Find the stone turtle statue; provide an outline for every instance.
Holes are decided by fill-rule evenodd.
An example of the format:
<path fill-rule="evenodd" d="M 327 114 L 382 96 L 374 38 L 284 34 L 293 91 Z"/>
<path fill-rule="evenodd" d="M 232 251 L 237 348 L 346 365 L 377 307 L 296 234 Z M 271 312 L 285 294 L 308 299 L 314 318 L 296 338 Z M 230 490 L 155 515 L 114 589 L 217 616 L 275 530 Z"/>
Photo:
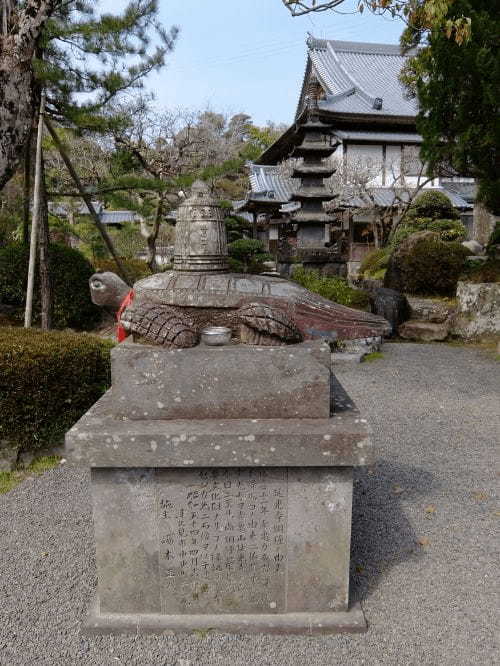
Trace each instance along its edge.
<path fill-rule="evenodd" d="M 190 197 L 179 207 L 173 270 L 149 276 L 135 283 L 133 289 L 133 300 L 120 315 L 120 322 L 124 328 L 150 342 L 168 347 L 191 347 L 197 344 L 201 330 L 208 325 L 225 326 L 231 328 L 240 341 L 248 344 L 267 345 L 290 344 L 313 338 L 348 339 L 382 336 L 390 332 L 390 325 L 382 317 L 334 303 L 290 281 L 265 275 L 228 273 L 226 238 L 222 212 L 203 183 L 195 183 Z M 96 273 L 90 279 L 91 299 L 99 305 L 118 310 L 129 289 L 114 273 Z"/>
<path fill-rule="evenodd" d="M 123 312 L 120 320 L 125 329 L 153 343 L 174 347 L 189 347 L 197 345 L 201 329 L 209 325 L 228 325 L 243 343 L 265 345 L 296 343 L 304 339 L 325 338 L 351 339 L 387 335 L 391 326 L 382 317 L 334 303 L 292 282 L 267 276 L 240 274 L 198 274 L 169 271 L 142 279 L 134 284 L 134 301 Z M 90 278 L 90 285 L 93 301 L 118 310 L 122 299 L 116 296 L 129 290 L 124 282 L 121 293 L 116 287 L 117 276 L 113 274 L 97 273 Z M 110 282 L 109 295 L 107 300 L 108 282 Z"/>

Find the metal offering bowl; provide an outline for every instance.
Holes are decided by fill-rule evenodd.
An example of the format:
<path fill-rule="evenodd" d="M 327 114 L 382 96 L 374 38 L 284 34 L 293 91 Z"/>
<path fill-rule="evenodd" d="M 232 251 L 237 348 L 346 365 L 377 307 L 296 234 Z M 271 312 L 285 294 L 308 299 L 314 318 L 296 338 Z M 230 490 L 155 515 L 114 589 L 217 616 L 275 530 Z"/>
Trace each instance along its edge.
<path fill-rule="evenodd" d="M 204 344 L 210 346 L 220 346 L 229 344 L 232 336 L 232 332 L 230 328 L 218 326 L 205 327 L 201 332 L 201 339 Z"/>

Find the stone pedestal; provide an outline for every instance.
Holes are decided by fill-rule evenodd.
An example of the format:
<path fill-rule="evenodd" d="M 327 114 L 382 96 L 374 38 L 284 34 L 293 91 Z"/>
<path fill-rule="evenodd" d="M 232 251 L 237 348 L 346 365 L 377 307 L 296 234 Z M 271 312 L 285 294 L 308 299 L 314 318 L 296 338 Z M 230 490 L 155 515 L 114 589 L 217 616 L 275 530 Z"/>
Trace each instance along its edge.
<path fill-rule="evenodd" d="M 85 628 L 89 632 L 155 632 L 217 629 L 230 632 L 325 633 L 364 631 L 367 627 L 360 606 L 349 607 L 349 565 L 353 466 L 371 463 L 371 446 L 365 422 L 330 373 L 328 346 L 317 343 L 278 348 L 224 347 L 169 352 L 126 342 L 113 351 L 114 387 L 66 434 L 67 457 L 91 468 L 98 584 L 97 597 Z M 283 387 L 259 385 L 259 369 L 274 368 L 275 379 L 280 378 Z M 251 411 L 249 385 L 266 417 L 258 419 Z M 232 386 L 234 397 L 226 415 L 217 406 Z M 303 397 L 303 408 L 297 418 L 295 406 L 291 395 Z M 137 405 L 143 387 L 148 399 Z M 137 412 L 132 419 L 127 413 L 126 404 Z M 123 374 L 130 367 L 128 386 Z M 211 405 L 217 418 L 208 418 Z M 249 386 L 244 387 L 241 380 L 246 375 Z M 190 376 L 183 370 L 192 364 Z"/>

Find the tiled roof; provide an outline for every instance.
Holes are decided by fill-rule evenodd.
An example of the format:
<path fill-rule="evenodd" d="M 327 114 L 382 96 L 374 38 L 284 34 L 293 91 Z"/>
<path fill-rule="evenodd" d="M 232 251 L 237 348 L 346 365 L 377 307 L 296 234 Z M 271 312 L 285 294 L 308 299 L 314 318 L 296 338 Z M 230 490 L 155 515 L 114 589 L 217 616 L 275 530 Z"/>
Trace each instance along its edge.
<path fill-rule="evenodd" d="M 464 181 L 442 180 L 441 182 L 446 190 L 457 195 L 466 201 L 472 203 L 475 201 L 477 193 L 477 184 L 473 182 L 469 181 Z"/>
<path fill-rule="evenodd" d="M 102 202 L 96 201 L 92 202 L 95 211 L 99 215 L 100 219 L 103 224 L 120 224 L 126 222 L 132 222 L 137 221 L 141 218 L 133 211 L 127 210 L 105 210 Z M 67 216 L 69 211 L 69 206 L 63 203 L 59 203 L 49 202 L 49 212 L 55 215 L 63 217 Z M 90 215 L 90 211 L 85 203 L 81 203 L 76 210 L 76 214 L 81 215 Z"/>
<path fill-rule="evenodd" d="M 260 165 L 252 163 L 248 165 L 250 169 L 250 180 L 251 190 L 250 197 L 254 200 L 260 200 L 276 201 L 284 203 L 289 201 L 293 190 L 298 186 L 294 179 L 284 176 L 278 167 L 274 166 Z"/>
<path fill-rule="evenodd" d="M 369 193 L 373 196 L 373 200 L 376 205 L 387 207 L 392 206 L 395 202 L 395 191 L 391 188 L 384 188 L 371 188 Z M 469 209 L 474 208 L 472 204 L 468 202 L 457 194 L 444 188 L 425 188 L 425 191 L 439 191 L 448 196 L 453 206 L 460 209 Z M 367 203 L 359 196 L 353 196 L 343 200 L 342 203 L 348 207 L 355 208 L 363 208 L 367 207 Z M 402 190 L 399 194 L 403 201 L 407 200 L 408 192 Z"/>
<path fill-rule="evenodd" d="M 134 211 L 124 210 L 118 210 L 108 211 L 104 210 L 100 215 L 100 219 L 103 224 L 120 224 L 126 222 L 133 222 L 139 219 L 138 215 Z"/>
<path fill-rule="evenodd" d="M 376 44 L 315 39 L 311 35 L 307 42 L 309 60 L 297 115 L 302 112 L 309 73 L 315 74 L 327 96 L 319 102 L 320 109 L 328 112 L 385 116 L 399 116 L 414 117 L 418 111 L 415 99 L 408 99 L 398 77 L 406 59 L 398 45 Z M 374 106 L 377 99 L 382 99 L 382 107 L 377 110 Z"/>

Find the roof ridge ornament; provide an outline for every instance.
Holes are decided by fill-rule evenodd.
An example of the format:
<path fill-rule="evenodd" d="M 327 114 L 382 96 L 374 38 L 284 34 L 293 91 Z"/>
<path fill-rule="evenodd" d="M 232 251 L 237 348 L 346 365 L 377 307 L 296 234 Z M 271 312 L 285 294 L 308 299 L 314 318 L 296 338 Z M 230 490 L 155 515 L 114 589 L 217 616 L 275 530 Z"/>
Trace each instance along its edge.
<path fill-rule="evenodd" d="M 306 97 L 308 113 L 308 120 L 319 121 L 319 108 L 318 103 L 320 94 L 322 91 L 321 85 L 315 76 L 311 76 L 308 84 L 307 97 Z"/>

